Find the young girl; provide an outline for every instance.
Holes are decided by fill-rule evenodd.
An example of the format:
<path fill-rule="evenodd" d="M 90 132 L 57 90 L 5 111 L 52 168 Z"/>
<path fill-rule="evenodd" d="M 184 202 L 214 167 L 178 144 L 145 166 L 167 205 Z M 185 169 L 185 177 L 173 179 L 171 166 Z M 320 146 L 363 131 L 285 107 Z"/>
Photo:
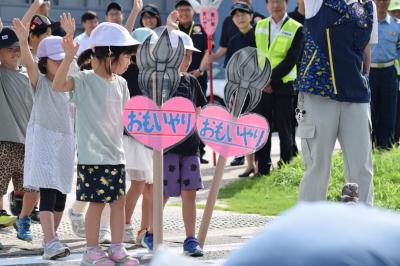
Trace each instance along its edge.
<path fill-rule="evenodd" d="M 53 89 L 62 92 L 71 92 L 73 101 L 77 107 L 76 125 L 78 140 L 78 165 L 77 200 L 90 202 L 86 215 L 85 225 L 87 246 L 80 265 L 112 265 L 116 263 L 124 265 L 139 265 L 138 260 L 129 256 L 122 244 L 123 238 L 125 215 L 125 159 L 123 147 L 123 125 L 122 121 L 123 107 L 130 97 L 126 82 L 122 77 L 118 76 L 126 71 L 130 63 L 131 57 L 138 42 L 134 40 L 125 28 L 115 23 L 103 22 L 92 33 L 90 39 L 90 45 L 93 49 L 93 57 L 97 62 L 97 68 L 93 70 L 80 72 L 72 77 L 67 77 L 68 69 L 79 47 L 73 41 L 73 36 L 68 35 L 64 38 L 63 45 L 65 57 L 54 78 Z M 111 209 L 111 225 L 112 243 L 108 250 L 108 255 L 99 247 L 98 242 L 101 214 L 104 207 L 109 202 Z"/>
<path fill-rule="evenodd" d="M 57 70 L 64 57 L 64 52 L 61 46 L 63 38 L 54 36 L 47 37 L 40 42 L 37 51 L 39 62 L 37 66 L 29 50 L 28 39 L 29 34 L 19 19 L 13 19 L 13 26 L 20 42 L 22 58 L 26 65 L 31 84 L 34 91 L 34 103 L 27 130 L 24 173 L 24 187 L 31 188 L 40 188 L 40 220 L 44 236 L 43 246 L 44 250 L 43 259 L 50 259 L 62 258 L 70 254 L 69 248 L 62 244 L 57 237 L 56 232 L 60 223 L 66 202 L 66 195 L 71 191 L 75 152 L 74 145 L 75 141 L 71 117 L 69 113 L 70 105 L 67 94 L 54 92 L 52 88 L 52 81 Z M 21 228 L 17 222 L 17 229 Z"/>

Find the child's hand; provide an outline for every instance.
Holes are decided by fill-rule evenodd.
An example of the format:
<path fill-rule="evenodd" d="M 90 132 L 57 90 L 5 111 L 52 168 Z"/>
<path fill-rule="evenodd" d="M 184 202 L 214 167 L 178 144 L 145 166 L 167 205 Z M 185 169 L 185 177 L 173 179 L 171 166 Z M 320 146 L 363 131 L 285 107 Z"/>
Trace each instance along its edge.
<path fill-rule="evenodd" d="M 173 10 L 175 11 L 172 11 L 169 15 L 167 19 L 167 27 L 179 28 L 178 27 L 177 21 L 179 16 L 179 12 L 177 10 Z"/>
<path fill-rule="evenodd" d="M 71 15 L 69 12 L 67 16 L 67 14 L 63 13 L 64 14 L 60 16 L 60 21 L 62 29 L 68 34 L 73 36 L 75 32 L 76 26 L 75 20 Z"/>
<path fill-rule="evenodd" d="M 62 47 L 63 47 L 65 53 L 65 57 L 67 58 L 73 59 L 75 56 L 79 48 L 79 44 L 74 42 L 73 40 L 73 36 L 71 34 L 67 34 L 63 39 Z"/>
<path fill-rule="evenodd" d="M 143 6 L 143 1 L 141 0 L 134 0 L 133 11 L 137 14 L 142 10 Z"/>
<path fill-rule="evenodd" d="M 29 31 L 28 31 L 26 26 L 23 25 L 20 19 L 16 18 L 14 18 L 12 22 L 13 27 L 12 25 L 14 31 L 17 36 L 19 41 L 22 42 L 27 42 L 29 35 Z"/>
<path fill-rule="evenodd" d="M 3 28 L 3 24 L 1 18 L 0 19 L 0 32 L 1 32 Z"/>
<path fill-rule="evenodd" d="M 34 3 L 35 4 L 39 6 L 42 6 L 40 5 L 44 4 L 44 0 L 35 0 Z"/>

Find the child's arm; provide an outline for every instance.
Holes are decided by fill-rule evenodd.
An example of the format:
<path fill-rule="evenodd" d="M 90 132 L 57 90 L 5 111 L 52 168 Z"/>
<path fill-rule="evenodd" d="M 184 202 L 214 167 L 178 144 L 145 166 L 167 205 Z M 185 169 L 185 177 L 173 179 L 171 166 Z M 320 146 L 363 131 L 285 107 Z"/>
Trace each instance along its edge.
<path fill-rule="evenodd" d="M 143 1 L 141 0 L 134 0 L 134 4 L 130 14 L 126 22 L 125 27 L 128 31 L 130 34 L 133 30 L 135 21 L 136 21 L 137 16 L 141 10 L 143 6 Z"/>
<path fill-rule="evenodd" d="M 3 24 L 1 18 L 0 19 L 0 32 L 1 32 L 3 28 Z"/>
<path fill-rule="evenodd" d="M 61 28 L 66 32 L 67 36 L 68 34 L 72 36 L 74 35 L 76 28 L 76 24 L 75 20 L 71 15 L 70 13 L 66 14 L 67 13 L 64 13 L 60 16 L 60 20 Z"/>
<path fill-rule="evenodd" d="M 17 36 L 20 44 L 20 47 L 22 60 L 25 64 L 27 69 L 28 74 L 33 90 L 37 89 L 36 88 L 39 75 L 38 74 L 38 68 L 34 60 L 29 48 L 28 42 L 29 32 L 27 29 L 18 18 L 14 18 L 12 23 L 13 25 L 13 29 Z"/>
<path fill-rule="evenodd" d="M 74 88 L 74 82 L 72 78 L 67 77 L 71 63 L 72 63 L 77 52 L 79 48 L 79 44 L 73 42 L 73 36 L 69 34 L 63 38 L 62 46 L 65 52 L 65 57 L 58 69 L 55 76 L 53 80 L 53 91 L 64 92 L 72 91 Z"/>
<path fill-rule="evenodd" d="M 37 11 L 44 2 L 44 0 L 35 0 L 26 12 L 23 17 L 21 21 L 23 25 L 27 25 L 29 22 L 29 25 L 31 21 L 34 16 L 37 12 Z"/>

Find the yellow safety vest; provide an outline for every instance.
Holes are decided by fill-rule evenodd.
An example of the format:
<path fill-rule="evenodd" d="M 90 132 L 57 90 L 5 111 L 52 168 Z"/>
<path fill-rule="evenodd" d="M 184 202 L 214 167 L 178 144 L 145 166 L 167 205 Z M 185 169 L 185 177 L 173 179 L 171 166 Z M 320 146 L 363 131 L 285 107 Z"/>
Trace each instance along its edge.
<path fill-rule="evenodd" d="M 400 63 L 398 59 L 396 59 L 395 61 L 395 65 L 394 63 L 396 69 L 397 75 L 399 78 L 400 76 Z"/>
<path fill-rule="evenodd" d="M 255 31 L 256 42 L 257 48 L 261 49 L 262 51 L 269 60 L 273 69 L 278 65 L 285 59 L 286 55 L 292 44 L 294 38 L 297 31 L 302 25 L 294 20 L 290 18 L 285 22 L 280 31 L 276 36 L 271 45 L 269 45 L 270 37 L 270 17 L 265 19 L 261 20 L 257 23 Z M 294 67 L 286 76 L 282 78 L 283 84 L 295 80 L 297 76 L 297 69 L 295 65 Z M 262 56 L 259 56 L 260 65 L 264 65 Z"/>

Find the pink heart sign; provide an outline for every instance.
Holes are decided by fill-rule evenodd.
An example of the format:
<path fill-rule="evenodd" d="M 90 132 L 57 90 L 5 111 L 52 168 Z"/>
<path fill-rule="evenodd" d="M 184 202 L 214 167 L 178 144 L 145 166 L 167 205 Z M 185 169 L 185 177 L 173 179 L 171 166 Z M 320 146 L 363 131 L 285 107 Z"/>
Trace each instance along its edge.
<path fill-rule="evenodd" d="M 192 131 L 196 122 L 196 115 L 193 103 L 188 99 L 181 97 L 175 97 L 165 102 L 160 109 L 155 102 L 144 96 L 137 96 L 130 99 L 125 106 L 124 110 L 123 119 L 124 125 L 130 135 L 145 145 L 158 151 L 170 147 L 186 138 Z"/>
<path fill-rule="evenodd" d="M 197 130 L 200 137 L 205 144 L 210 146 L 213 150 L 226 158 L 234 156 L 249 154 L 253 153 L 263 147 L 267 140 L 269 132 L 269 125 L 265 118 L 256 114 L 250 114 L 240 117 L 235 121 L 232 115 L 223 107 L 214 105 L 207 105 L 201 112 L 197 120 Z"/>
<path fill-rule="evenodd" d="M 212 36 L 216 30 L 218 25 L 218 21 L 219 17 L 218 10 L 216 7 L 213 6 L 208 8 L 202 7 L 200 10 L 200 20 L 201 24 L 208 36 Z"/>

